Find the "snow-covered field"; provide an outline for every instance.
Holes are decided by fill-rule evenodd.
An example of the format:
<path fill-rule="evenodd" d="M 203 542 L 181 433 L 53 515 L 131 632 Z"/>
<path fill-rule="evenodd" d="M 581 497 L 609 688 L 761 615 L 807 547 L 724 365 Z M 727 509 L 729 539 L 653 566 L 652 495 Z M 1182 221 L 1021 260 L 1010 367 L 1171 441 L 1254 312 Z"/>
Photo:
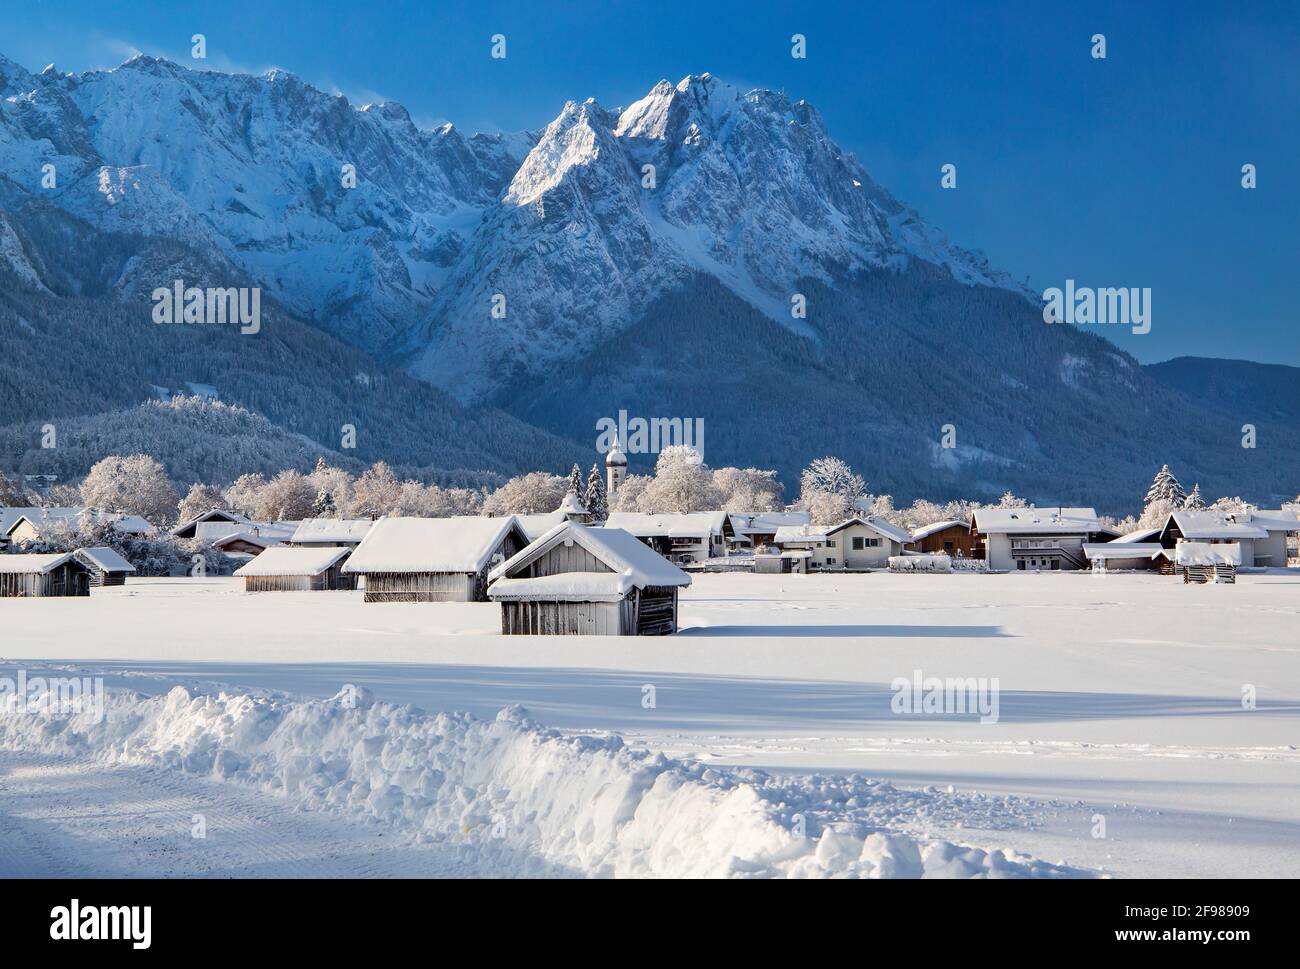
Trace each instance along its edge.
<path fill-rule="evenodd" d="M 1024 574 L 702 575 L 683 596 L 679 636 L 649 639 L 500 637 L 493 604 L 369 604 L 358 593 L 244 594 L 237 579 L 144 579 L 79 600 L 0 600 L 0 673 L 104 675 L 112 697 L 104 723 L 0 717 L 0 874 L 466 874 L 1067 875 L 1087 871 L 1129 876 L 1300 875 L 1300 573 L 1241 574 L 1235 586 L 1189 586 L 1154 575 Z M 894 712 L 892 680 L 921 676 L 998 678 L 998 718 Z M 205 816 L 208 837 L 191 838 L 193 814 Z"/>

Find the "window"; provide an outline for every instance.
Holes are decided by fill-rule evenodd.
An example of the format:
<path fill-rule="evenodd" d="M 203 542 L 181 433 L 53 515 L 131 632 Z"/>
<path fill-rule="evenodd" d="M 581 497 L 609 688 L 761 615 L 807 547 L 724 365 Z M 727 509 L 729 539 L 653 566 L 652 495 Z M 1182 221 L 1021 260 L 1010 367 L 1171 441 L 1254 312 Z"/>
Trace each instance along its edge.
<path fill-rule="evenodd" d="M 834 557 L 829 557 L 825 560 L 827 565 L 836 565 L 838 560 Z"/>
<path fill-rule="evenodd" d="M 954 543 L 950 541 L 944 541 L 943 546 L 945 550 L 950 550 L 954 548 Z"/>
<path fill-rule="evenodd" d="M 872 548 L 880 546 L 880 538 L 869 538 L 865 540 L 867 546 Z"/>
<path fill-rule="evenodd" d="M 854 551 L 861 551 L 864 547 L 864 539 L 861 537 L 853 537 L 852 542 L 852 547 Z"/>
<path fill-rule="evenodd" d="M 1023 558 L 1017 561 L 1017 566 L 1019 570 L 1026 570 L 1026 562 Z"/>

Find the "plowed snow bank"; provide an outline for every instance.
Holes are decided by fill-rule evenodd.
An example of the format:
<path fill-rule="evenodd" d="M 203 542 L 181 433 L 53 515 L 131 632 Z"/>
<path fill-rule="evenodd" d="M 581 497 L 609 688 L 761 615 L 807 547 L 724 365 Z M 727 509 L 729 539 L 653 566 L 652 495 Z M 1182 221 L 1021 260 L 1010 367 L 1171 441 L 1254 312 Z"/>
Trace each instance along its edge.
<path fill-rule="evenodd" d="M 1002 799 L 895 790 L 891 785 L 850 776 L 777 778 L 759 771 L 709 768 L 627 748 L 619 737 L 567 736 L 539 725 L 520 707 L 504 709 L 493 722 L 461 714 L 426 715 L 416 709 L 375 702 L 367 693 L 344 692 L 330 700 L 292 701 L 235 694 L 196 695 L 179 686 L 163 697 L 110 692 L 101 723 L 86 716 L 59 719 L 12 711 L 13 696 L 0 698 L 0 744 L 12 749 L 164 767 L 281 793 L 297 807 L 341 812 L 384 824 L 416 838 L 476 846 L 487 868 L 509 874 L 601 876 L 952 877 L 1070 877 L 1088 874 L 1029 858 L 909 836 L 896 828 L 920 819 L 996 821 L 1014 811 Z"/>

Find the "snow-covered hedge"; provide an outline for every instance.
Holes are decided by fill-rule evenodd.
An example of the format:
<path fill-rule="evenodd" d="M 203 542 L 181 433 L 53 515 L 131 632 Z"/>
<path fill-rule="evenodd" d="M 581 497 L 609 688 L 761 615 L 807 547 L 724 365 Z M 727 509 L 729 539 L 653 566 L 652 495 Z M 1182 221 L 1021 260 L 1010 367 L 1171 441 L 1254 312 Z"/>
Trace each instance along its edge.
<path fill-rule="evenodd" d="M 953 571 L 984 572 L 988 571 L 988 562 L 984 559 L 977 559 L 966 557 L 957 557 L 952 560 Z"/>
<path fill-rule="evenodd" d="M 953 572 L 952 558 L 943 553 L 891 556 L 888 560 L 889 571 L 900 572 Z"/>
<path fill-rule="evenodd" d="M 365 689 L 346 688 L 330 700 L 297 701 L 237 694 L 197 695 L 178 685 L 163 697 L 110 691 L 101 720 L 89 714 L 61 720 L 13 712 L 16 696 L 0 696 L 0 746 L 180 771 L 215 780 L 245 784 L 285 797 L 293 808 L 339 812 L 385 824 L 398 836 L 434 841 L 471 853 L 485 871 L 522 875 L 638 876 L 1075 877 L 1090 874 L 1029 858 L 908 835 L 899 829 L 919 822 L 991 828 L 1022 822 L 1014 799 L 925 791 L 904 791 L 857 776 L 776 777 L 757 770 L 712 767 L 627 748 L 619 737 L 568 736 L 540 726 L 520 708 L 505 709 L 491 722 L 460 713 L 429 716 L 411 707 L 376 703 Z"/>

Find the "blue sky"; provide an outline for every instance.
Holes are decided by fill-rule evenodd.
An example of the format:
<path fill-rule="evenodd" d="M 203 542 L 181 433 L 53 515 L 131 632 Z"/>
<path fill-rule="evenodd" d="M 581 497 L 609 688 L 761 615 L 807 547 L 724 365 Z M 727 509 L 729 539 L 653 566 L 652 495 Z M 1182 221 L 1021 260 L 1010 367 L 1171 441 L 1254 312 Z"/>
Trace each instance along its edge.
<path fill-rule="evenodd" d="M 1300 3 L 925 3 L 656 3 L 588 2 L 564 3 L 242 0 L 198 4 L 103 0 L 5 0 L 0 52 L 35 70 L 50 62 L 71 71 L 114 66 L 137 50 L 189 63 L 189 36 L 206 34 L 210 68 L 259 71 L 278 66 L 355 100 L 399 100 L 422 122 L 449 120 L 466 130 L 537 128 L 554 118 L 565 100 L 594 97 L 609 107 L 634 101 L 658 80 L 708 71 L 737 84 L 781 88 L 818 106 L 837 142 L 857 155 L 880 182 L 963 245 L 974 248 L 1039 291 L 1073 277 L 1080 286 L 1135 286 L 1152 288 L 1152 332 L 1138 337 L 1112 327 L 1106 334 L 1146 363 L 1188 353 L 1300 365 L 1300 230 Z M 958 189 L 940 189 L 940 165 L 958 165 Z M 1090 37 L 1099 31 L 1107 37 L 1107 59 L 1092 60 Z M 506 34 L 508 58 L 490 59 L 490 37 Z M 1257 165 L 1259 188 L 1242 190 L 1240 168 Z M 807 59 L 790 57 L 790 36 L 807 36 Z"/>

